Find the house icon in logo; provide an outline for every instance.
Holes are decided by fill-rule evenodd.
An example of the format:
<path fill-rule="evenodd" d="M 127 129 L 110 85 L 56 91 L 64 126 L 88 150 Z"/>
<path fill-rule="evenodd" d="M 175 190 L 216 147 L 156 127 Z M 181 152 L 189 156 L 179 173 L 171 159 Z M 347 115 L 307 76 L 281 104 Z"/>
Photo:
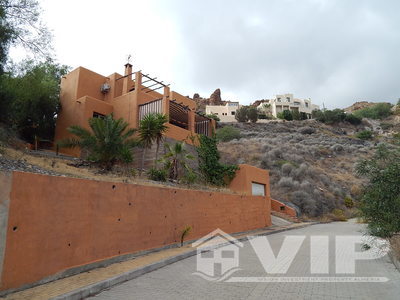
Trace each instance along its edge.
<path fill-rule="evenodd" d="M 222 281 L 239 269 L 239 248 L 244 246 L 243 244 L 231 236 L 220 229 L 217 229 L 201 238 L 191 245 L 197 249 L 197 272 L 192 273 L 210 281 Z"/>

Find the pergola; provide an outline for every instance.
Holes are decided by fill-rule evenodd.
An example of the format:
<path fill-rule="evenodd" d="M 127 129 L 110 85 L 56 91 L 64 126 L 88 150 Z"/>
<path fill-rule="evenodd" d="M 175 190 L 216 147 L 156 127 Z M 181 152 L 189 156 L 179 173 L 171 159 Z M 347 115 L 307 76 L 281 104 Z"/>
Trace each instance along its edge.
<path fill-rule="evenodd" d="M 188 125 L 189 121 L 189 107 L 182 104 L 177 103 L 175 100 L 171 100 L 170 102 L 169 100 L 169 123 L 187 130 L 189 129 Z"/>

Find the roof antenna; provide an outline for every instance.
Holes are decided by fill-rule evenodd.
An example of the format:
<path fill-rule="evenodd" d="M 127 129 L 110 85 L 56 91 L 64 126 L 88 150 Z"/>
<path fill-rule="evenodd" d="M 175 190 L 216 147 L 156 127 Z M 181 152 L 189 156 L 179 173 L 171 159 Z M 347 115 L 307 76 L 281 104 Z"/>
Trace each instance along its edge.
<path fill-rule="evenodd" d="M 127 64 L 130 64 L 132 56 L 133 55 L 129 54 L 127 56 Z"/>

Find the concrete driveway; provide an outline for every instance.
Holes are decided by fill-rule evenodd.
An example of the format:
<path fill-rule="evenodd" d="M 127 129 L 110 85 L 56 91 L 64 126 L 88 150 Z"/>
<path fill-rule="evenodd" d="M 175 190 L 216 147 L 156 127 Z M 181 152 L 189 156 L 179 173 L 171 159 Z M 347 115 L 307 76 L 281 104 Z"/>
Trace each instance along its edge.
<path fill-rule="evenodd" d="M 282 282 L 210 282 L 194 274 L 196 270 L 196 256 L 174 263 L 156 271 L 152 272 L 103 292 L 92 298 L 102 299 L 258 299 L 400 299 L 400 274 L 391 262 L 387 255 L 377 259 L 357 260 L 355 266 L 355 273 L 350 275 L 336 274 L 335 256 L 340 260 L 346 260 L 351 253 L 344 251 L 336 251 L 334 240 L 337 236 L 352 235 L 363 235 L 364 226 L 351 221 L 342 223 L 321 224 L 295 230 L 274 234 L 267 236 L 268 241 L 275 255 L 280 251 L 285 236 L 306 236 L 292 263 L 286 259 L 286 263 L 290 265 L 286 274 L 273 275 L 266 272 L 250 242 L 244 242 L 239 254 L 239 271 L 234 272 L 228 279 L 234 277 L 248 278 L 252 281 L 256 278 L 283 279 Z M 329 273 L 317 275 L 310 273 L 310 236 L 329 236 Z M 285 279 L 289 277 L 316 277 L 343 277 L 350 276 L 366 278 L 376 277 L 388 279 L 384 282 L 298 282 Z"/>

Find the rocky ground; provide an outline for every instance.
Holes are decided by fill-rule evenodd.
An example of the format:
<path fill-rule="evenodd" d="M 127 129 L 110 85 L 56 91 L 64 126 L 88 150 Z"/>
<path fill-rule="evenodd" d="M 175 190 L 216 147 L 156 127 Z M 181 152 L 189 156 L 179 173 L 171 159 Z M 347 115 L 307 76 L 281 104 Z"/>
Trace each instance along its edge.
<path fill-rule="evenodd" d="M 353 137 L 357 132 L 366 129 L 373 129 L 372 123 L 365 121 L 359 126 L 344 124 L 329 126 L 313 120 L 284 122 L 280 121 L 272 121 L 268 123 L 242 123 L 230 124 L 241 130 L 241 138 L 220 144 L 219 149 L 222 153 L 223 160 L 228 163 L 245 163 L 270 170 L 271 192 L 272 197 L 278 200 L 294 204 L 298 210 L 310 216 L 318 216 L 330 213 L 336 208 L 346 210 L 344 203 L 346 197 L 355 202 L 359 196 L 363 180 L 355 175 L 354 169 L 357 162 L 368 157 L 378 143 L 390 141 L 389 129 L 384 132 L 377 126 L 374 139 L 370 141 L 366 141 Z"/>
<path fill-rule="evenodd" d="M 24 160 L 20 160 L 12 159 L 8 158 L 1 154 L 0 155 L 0 170 L 7 171 L 19 171 L 30 172 L 49 175 L 55 175 L 62 176 L 63 174 L 48 170 L 39 167 L 28 163 Z"/>

